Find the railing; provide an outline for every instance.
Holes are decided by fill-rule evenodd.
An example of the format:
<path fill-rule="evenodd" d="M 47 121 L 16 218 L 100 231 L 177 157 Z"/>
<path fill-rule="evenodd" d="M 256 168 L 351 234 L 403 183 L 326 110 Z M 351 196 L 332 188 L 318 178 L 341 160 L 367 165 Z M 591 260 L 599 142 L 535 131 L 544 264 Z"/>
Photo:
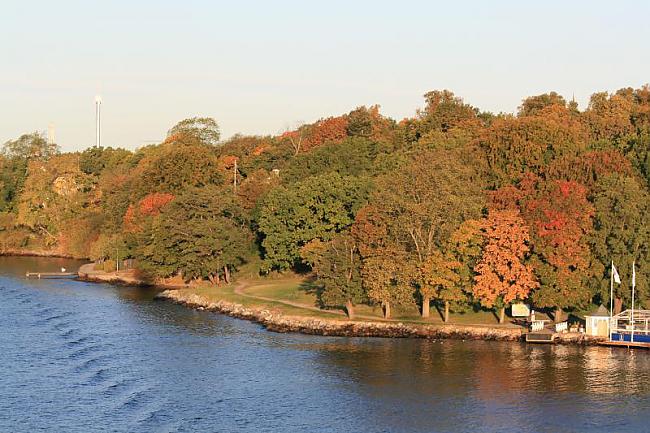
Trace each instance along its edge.
<path fill-rule="evenodd" d="M 544 321 L 533 321 L 531 325 L 531 331 L 535 332 L 536 331 L 540 331 L 544 329 Z"/>
<path fill-rule="evenodd" d="M 568 329 L 568 322 L 564 321 L 566 322 L 563 322 L 555 324 L 555 331 L 559 333 L 560 332 L 566 332 Z"/>

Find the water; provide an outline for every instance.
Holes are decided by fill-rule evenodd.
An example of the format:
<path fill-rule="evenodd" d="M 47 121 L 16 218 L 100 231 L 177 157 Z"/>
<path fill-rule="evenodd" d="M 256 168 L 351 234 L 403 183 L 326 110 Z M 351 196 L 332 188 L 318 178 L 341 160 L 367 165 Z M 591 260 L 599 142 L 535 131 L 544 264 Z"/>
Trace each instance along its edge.
<path fill-rule="evenodd" d="M 617 349 L 540 346 L 510 343 L 339 338 L 276 334 L 264 330 L 258 325 L 212 313 L 198 312 L 160 301 L 152 301 L 153 291 L 69 280 L 25 280 L 25 270 L 74 269 L 79 263 L 56 259 L 0 258 L 0 432 L 58 431 L 179 432 L 201 431 L 230 432 L 487 432 L 508 431 L 531 432 L 628 432 L 648 431 L 650 412 L 650 353 Z"/>

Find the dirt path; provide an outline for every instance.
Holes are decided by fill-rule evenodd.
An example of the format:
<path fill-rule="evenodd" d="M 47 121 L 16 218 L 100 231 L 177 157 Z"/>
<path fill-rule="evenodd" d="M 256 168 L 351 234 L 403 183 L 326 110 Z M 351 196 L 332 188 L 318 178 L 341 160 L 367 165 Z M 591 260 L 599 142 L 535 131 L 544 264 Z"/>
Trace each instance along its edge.
<path fill-rule="evenodd" d="M 271 298 L 262 296 L 252 295 L 245 292 L 244 289 L 251 284 L 247 282 L 242 280 L 233 290 L 233 292 L 238 295 L 254 299 L 270 302 L 278 303 L 289 306 L 316 312 L 332 314 L 346 316 L 344 312 L 332 310 L 325 310 L 317 307 L 313 307 L 298 303 L 294 302 Z"/>
<path fill-rule="evenodd" d="M 277 303 L 297 308 L 322 313 L 332 314 L 347 317 L 347 314 L 342 311 L 336 310 L 327 310 L 316 307 L 309 306 L 299 303 L 256 295 L 252 295 L 243 291 L 250 286 L 250 282 L 242 281 L 232 290 L 235 294 L 253 299 Z M 355 319 L 364 319 L 372 321 L 389 322 L 403 322 L 403 320 L 395 319 L 388 319 L 381 317 L 355 314 Z M 430 324 L 425 322 L 424 322 L 421 324 Z"/>

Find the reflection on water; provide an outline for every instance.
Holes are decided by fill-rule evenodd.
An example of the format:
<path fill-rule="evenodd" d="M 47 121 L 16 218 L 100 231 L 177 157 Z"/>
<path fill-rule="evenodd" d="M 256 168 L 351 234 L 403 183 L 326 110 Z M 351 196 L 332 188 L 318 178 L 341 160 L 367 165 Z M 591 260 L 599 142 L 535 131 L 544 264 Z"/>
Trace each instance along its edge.
<path fill-rule="evenodd" d="M 588 348 L 511 343 L 315 337 L 269 333 L 255 324 L 152 300 L 155 291 L 66 280 L 26 280 L 25 271 L 73 269 L 80 263 L 58 259 L 0 258 L 0 383 L 0 431 L 32 431 L 45 428 L 54 431 L 326 431 L 393 432 L 592 431 L 646 431 L 644 408 L 650 407 L 650 358 L 648 353 L 596 347 Z"/>

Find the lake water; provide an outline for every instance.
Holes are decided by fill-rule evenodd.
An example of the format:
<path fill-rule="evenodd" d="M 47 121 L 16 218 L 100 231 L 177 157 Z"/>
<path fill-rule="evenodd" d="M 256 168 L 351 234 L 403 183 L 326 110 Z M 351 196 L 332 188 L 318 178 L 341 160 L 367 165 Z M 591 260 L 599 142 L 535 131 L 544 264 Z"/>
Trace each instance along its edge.
<path fill-rule="evenodd" d="M 79 432 L 111 431 L 126 432 L 439 432 L 637 432 L 650 430 L 650 352 L 603 348 L 531 345 L 516 343 L 337 338 L 271 333 L 254 324 L 212 313 L 194 311 L 165 302 L 152 300 L 154 291 L 65 280 L 25 280 L 26 270 L 76 269 L 80 262 L 58 259 L 0 258 L 0 432 L 66 431 Z"/>

